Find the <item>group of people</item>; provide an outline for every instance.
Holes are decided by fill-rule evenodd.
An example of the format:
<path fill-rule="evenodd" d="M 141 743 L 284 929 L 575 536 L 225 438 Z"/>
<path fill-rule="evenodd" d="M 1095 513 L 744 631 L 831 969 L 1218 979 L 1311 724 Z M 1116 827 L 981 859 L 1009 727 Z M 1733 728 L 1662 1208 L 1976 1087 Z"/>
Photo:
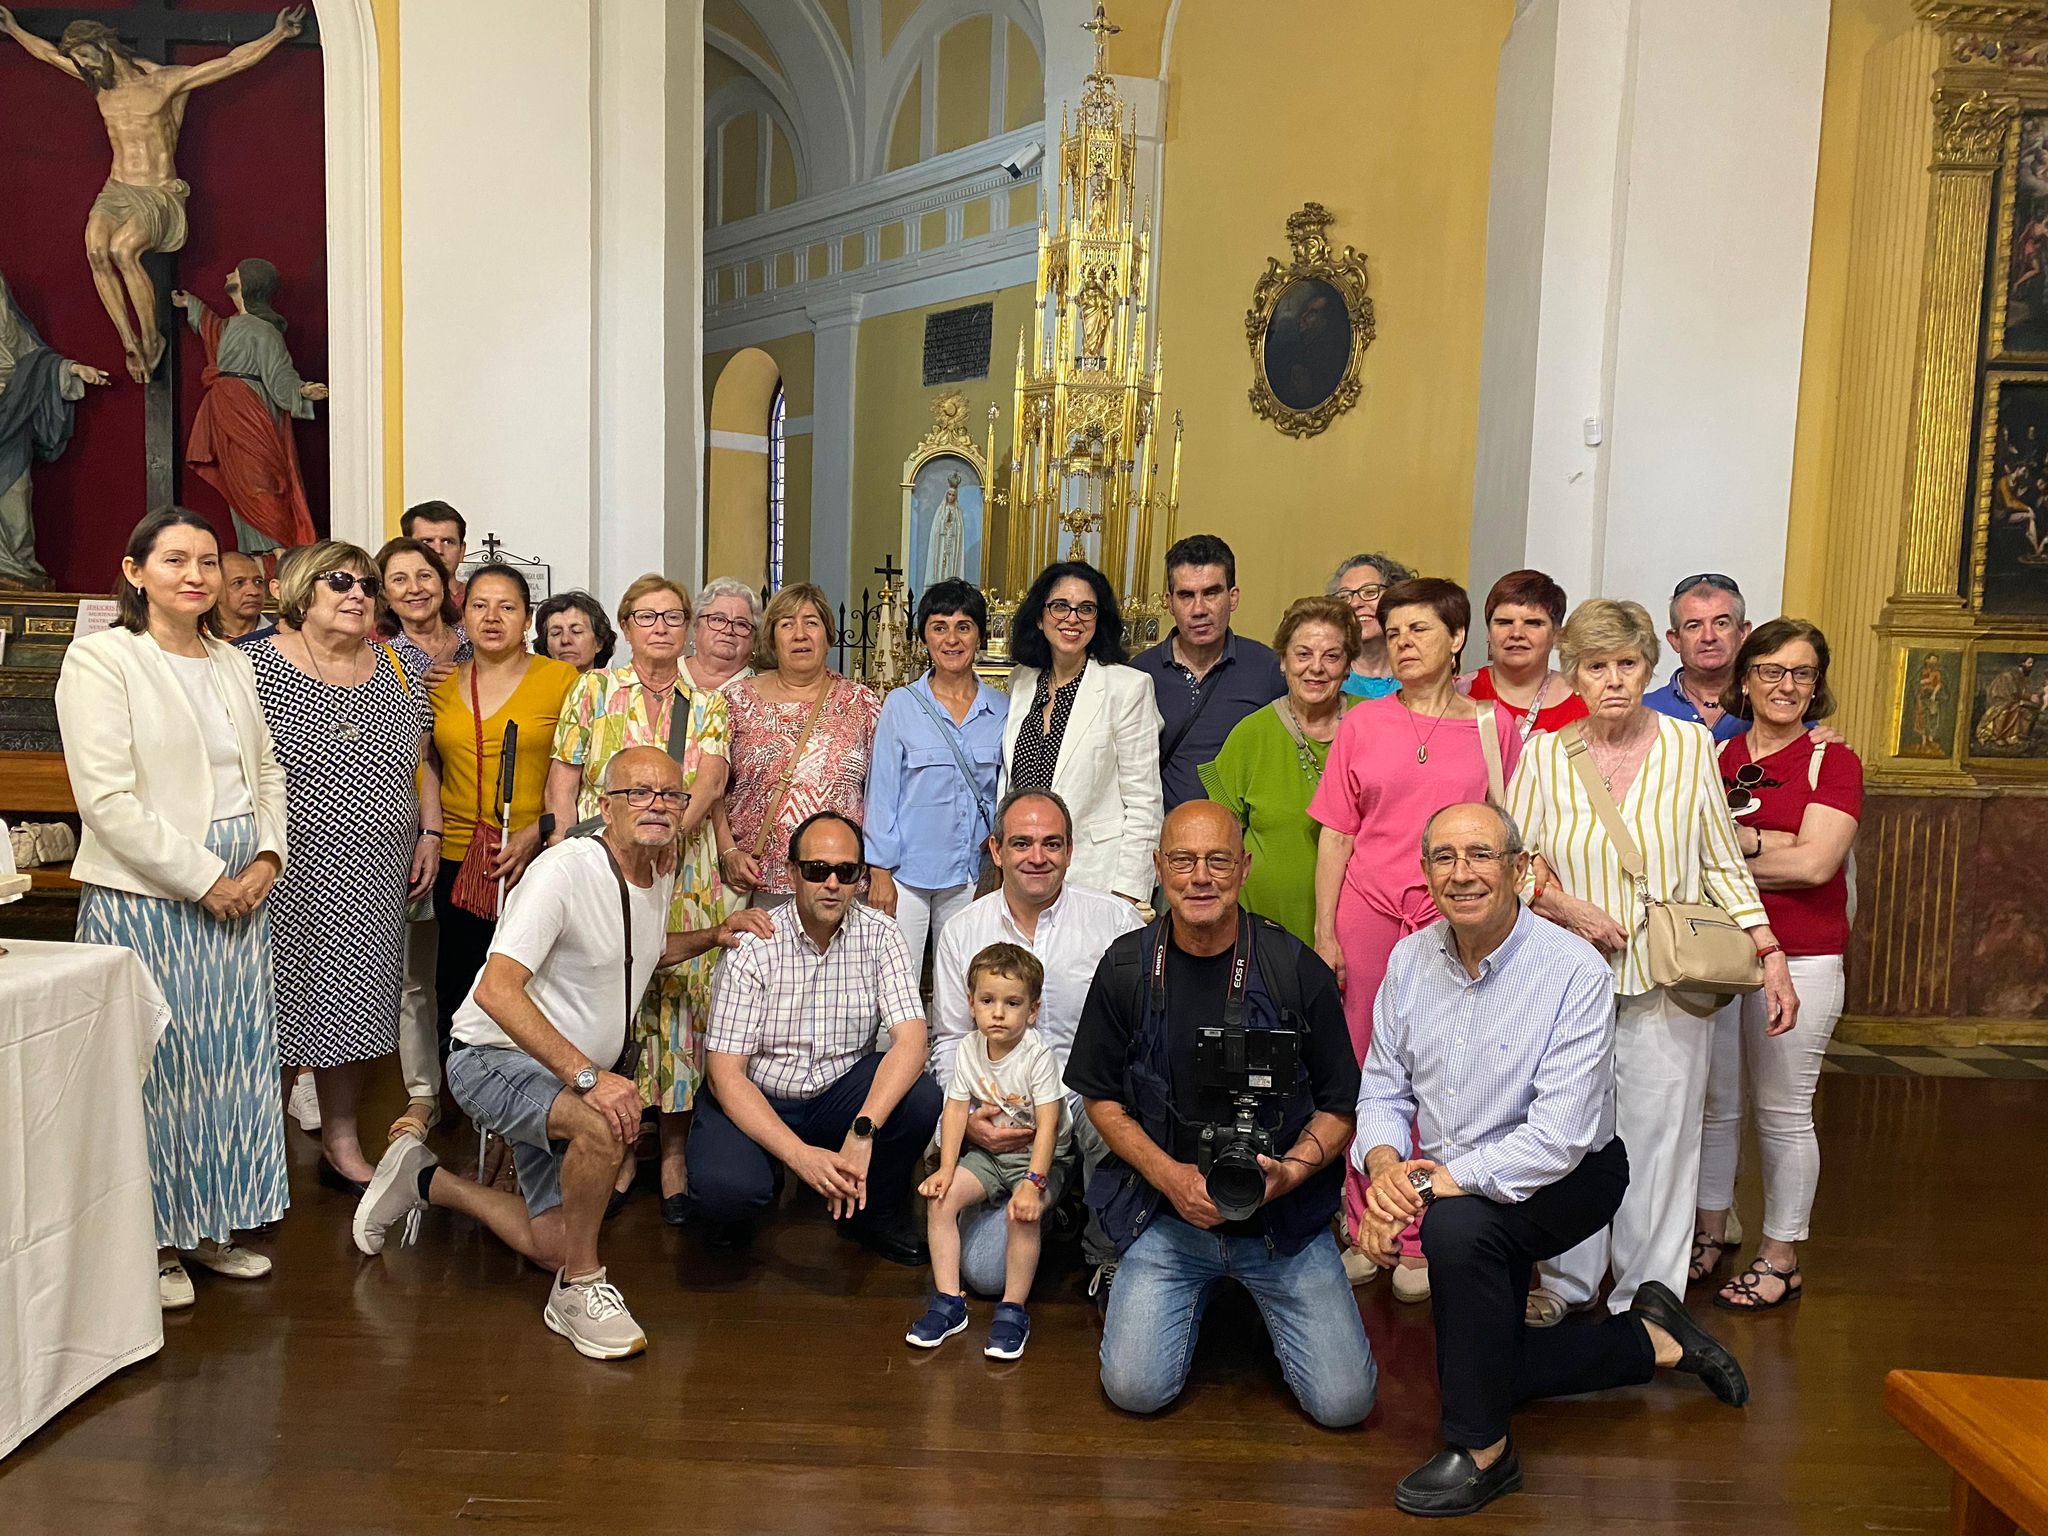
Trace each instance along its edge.
<path fill-rule="evenodd" d="M 985 1352 L 1018 1358 L 1044 1231 L 1076 1188 L 1108 1398 L 1142 1414 L 1179 1396 L 1205 1301 L 1225 1275 L 1252 1292 L 1301 1406 L 1323 1425 L 1354 1425 L 1372 1409 L 1376 1370 L 1350 1289 L 1386 1269 L 1401 1300 L 1434 1299 L 1446 1450 L 1400 1485 L 1401 1508 L 1462 1514 L 1519 1485 L 1507 1417 L 1520 1400 L 1689 1370 L 1729 1403 L 1747 1397 L 1739 1365 L 1684 1313 L 1687 1284 L 1716 1281 L 1741 1240 L 1731 1209 L 1745 1103 L 1763 1149 L 1765 1227 L 1753 1258 L 1712 1292 L 1716 1306 L 1759 1312 L 1794 1302 L 1819 1165 L 1810 1103 L 1841 996 L 1860 763 L 1828 729 L 1827 640 L 1795 618 L 1750 627 L 1736 582 L 1711 572 L 1675 584 L 1666 635 L 1680 666 L 1653 692 L 1660 637 L 1638 603 L 1567 597 L 1540 571 L 1503 576 L 1482 606 L 1487 665 L 1462 676 L 1472 605 L 1462 587 L 1365 553 L 1285 610 L 1270 649 L 1231 627 L 1240 596 L 1232 550 L 1200 534 L 1167 552 L 1168 638 L 1129 657 L 1117 593 L 1086 561 L 1049 565 L 1015 611 L 1008 697 L 979 677 L 989 613 L 976 587 L 942 580 L 918 596 L 914 625 L 930 669 L 884 698 L 832 669 L 833 610 L 821 589 L 638 578 L 610 612 L 581 592 L 535 604 L 516 567 L 468 565 L 462 515 L 430 501 L 377 553 L 327 540 L 290 552 L 271 577 L 177 508 L 138 525 L 121 569 L 119 626 L 69 647 L 57 703 L 81 820 L 79 937 L 134 947 L 164 986 L 175 1016 L 145 1084 L 164 1306 L 193 1303 L 187 1261 L 234 1278 L 268 1274 L 271 1261 L 235 1239 L 285 1211 L 284 1110 L 321 1136 L 320 1181 L 355 1196 L 354 1239 L 366 1254 L 412 1238 L 427 1206 L 467 1213 L 553 1275 L 544 1321 L 594 1359 L 635 1354 L 646 1339 L 599 1259 L 602 1225 L 653 1163 L 664 1218 L 740 1254 L 792 1175 L 823 1197 L 843 1234 L 890 1261 L 932 1267 L 933 1297 L 906 1337 L 933 1348 L 968 1326 L 968 1294 L 997 1298 Z M 1644 904 L 1706 900 L 1751 936 L 1763 985 L 1723 1006 L 1651 978 Z M 1254 1198 L 1216 1196 L 1217 1042 L 1278 1030 Z M 510 1153 L 503 1178 L 456 1176 L 429 1146 L 445 1095 Z M 395 1053 L 409 1100 L 373 1164 L 356 1123 L 369 1065 Z M 1605 1293 L 1607 1321 L 1548 1332 Z"/>

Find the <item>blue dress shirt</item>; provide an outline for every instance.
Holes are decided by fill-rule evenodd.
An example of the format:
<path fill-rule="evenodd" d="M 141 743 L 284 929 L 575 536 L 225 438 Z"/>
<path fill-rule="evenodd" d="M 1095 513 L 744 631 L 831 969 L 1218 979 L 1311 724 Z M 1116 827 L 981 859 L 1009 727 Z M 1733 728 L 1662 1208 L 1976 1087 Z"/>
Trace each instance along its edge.
<path fill-rule="evenodd" d="M 1476 978 L 1467 974 L 1448 921 L 1440 921 L 1398 942 L 1376 1001 L 1372 1039 L 1362 1074 L 1352 1163 L 1363 1170 L 1366 1153 L 1381 1144 L 1406 1152 L 1413 1124 L 1421 1155 L 1445 1167 L 1462 1190 L 1504 1203 L 1517 1203 L 1567 1175 L 1615 1135 L 1615 1092 L 1612 1059 L 1615 1011 L 1613 971 L 1593 946 L 1524 908 L 1506 939 L 1481 964 Z"/>
<path fill-rule="evenodd" d="M 956 727 L 944 704 L 935 699 L 929 673 L 886 697 L 875 733 L 866 791 L 864 830 L 868 863 L 892 871 L 895 881 L 921 889 L 944 889 L 973 882 L 979 873 L 983 842 L 991 830 L 988 813 L 994 806 L 1008 706 L 1006 696 L 983 682 L 963 724 Z M 978 781 L 971 791 L 947 739 L 956 741 Z M 936 722 L 911 694 L 919 694 L 940 717 Z"/>
<path fill-rule="evenodd" d="M 1705 721 L 1696 706 L 1679 685 L 1682 668 L 1672 674 L 1672 680 L 1663 687 L 1647 692 L 1642 701 L 1653 710 L 1676 719 L 1704 725 Z M 1710 728 L 1716 742 L 1726 741 L 1748 729 L 1749 723 L 1731 713 L 1726 713 Z"/>

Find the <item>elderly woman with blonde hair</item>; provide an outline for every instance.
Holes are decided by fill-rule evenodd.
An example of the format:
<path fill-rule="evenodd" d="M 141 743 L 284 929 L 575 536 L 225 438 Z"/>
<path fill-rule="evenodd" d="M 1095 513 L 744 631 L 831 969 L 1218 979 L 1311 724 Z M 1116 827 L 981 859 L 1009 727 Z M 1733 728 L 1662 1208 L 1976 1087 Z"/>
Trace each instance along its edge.
<path fill-rule="evenodd" d="M 1714 902 L 1749 933 L 1763 959 L 1764 1005 L 1774 1032 L 1792 1028 L 1799 1002 L 1736 837 L 1707 728 L 1657 713 L 1642 702 L 1660 651 L 1654 623 L 1639 604 L 1594 598 L 1579 605 L 1562 628 L 1559 649 L 1563 674 L 1588 707 L 1586 719 L 1529 739 L 1511 780 L 1508 803 L 1532 854 L 1532 909 L 1594 944 L 1611 961 L 1617 997 L 1614 1061 L 1617 1126 L 1630 1166 L 1629 1187 L 1610 1229 L 1542 1266 L 1542 1281 L 1528 1301 L 1528 1322 L 1545 1327 L 1592 1303 L 1610 1266 L 1615 1277 L 1609 1310 L 1625 1313 L 1642 1284 L 1653 1280 L 1684 1294 L 1700 1162 L 1703 1110 L 1713 1043 L 1711 1006 L 1651 980 L 1644 902 Z M 1616 819 L 1635 846 L 1643 878 L 1631 877 L 1606 827 Z"/>

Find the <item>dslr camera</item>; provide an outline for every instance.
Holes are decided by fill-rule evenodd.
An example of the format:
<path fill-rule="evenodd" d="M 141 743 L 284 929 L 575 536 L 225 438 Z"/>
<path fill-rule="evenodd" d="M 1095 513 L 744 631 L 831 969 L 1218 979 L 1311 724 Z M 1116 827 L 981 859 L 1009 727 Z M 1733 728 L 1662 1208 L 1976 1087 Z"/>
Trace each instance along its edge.
<path fill-rule="evenodd" d="M 1227 1025 L 1199 1027 L 1195 1042 L 1195 1076 L 1200 1111 L 1198 1161 L 1212 1202 L 1225 1220 L 1246 1220 L 1258 1210 L 1265 1195 L 1265 1174 L 1257 1158 L 1278 1156 L 1273 1138 L 1282 1123 L 1296 1080 L 1299 1036 L 1291 1029 L 1248 1030 Z"/>

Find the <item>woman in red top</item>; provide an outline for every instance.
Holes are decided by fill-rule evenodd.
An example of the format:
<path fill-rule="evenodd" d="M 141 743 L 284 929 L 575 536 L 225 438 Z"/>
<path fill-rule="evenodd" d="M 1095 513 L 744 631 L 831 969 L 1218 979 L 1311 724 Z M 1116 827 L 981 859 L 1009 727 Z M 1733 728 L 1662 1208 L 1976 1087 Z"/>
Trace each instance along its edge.
<path fill-rule="evenodd" d="M 1511 717 L 1525 741 L 1533 731 L 1553 731 L 1588 714 L 1586 703 L 1551 666 L 1552 649 L 1568 603 L 1563 589 L 1543 572 L 1525 569 L 1508 573 L 1493 585 L 1484 604 L 1489 663 L 1474 674 L 1467 690 L 1472 699 L 1494 701 Z"/>
<path fill-rule="evenodd" d="M 1862 763 L 1844 743 L 1818 740 L 1805 723 L 1831 714 L 1835 705 L 1827 685 L 1829 645 L 1817 626 L 1785 617 L 1757 627 L 1740 649 L 1722 707 L 1751 722 L 1748 731 L 1721 744 L 1720 766 L 1739 840 L 1762 896 L 1772 932 L 1784 947 L 1800 1004 L 1797 1028 L 1776 1037 L 1767 1034 L 1761 993 L 1747 996 L 1718 1015 L 1705 1107 L 1693 1271 L 1698 1278 L 1712 1273 L 1726 1249 L 1740 1138 L 1745 1065 L 1762 1157 L 1765 1203 L 1763 1238 L 1751 1266 L 1720 1289 L 1714 1303 L 1729 1310 L 1762 1311 L 1799 1299 L 1801 1287 L 1795 1244 L 1805 1240 L 1820 1167 L 1811 1105 L 1827 1044 L 1842 1010 L 1850 892 L 1846 863 L 1862 808 Z"/>

